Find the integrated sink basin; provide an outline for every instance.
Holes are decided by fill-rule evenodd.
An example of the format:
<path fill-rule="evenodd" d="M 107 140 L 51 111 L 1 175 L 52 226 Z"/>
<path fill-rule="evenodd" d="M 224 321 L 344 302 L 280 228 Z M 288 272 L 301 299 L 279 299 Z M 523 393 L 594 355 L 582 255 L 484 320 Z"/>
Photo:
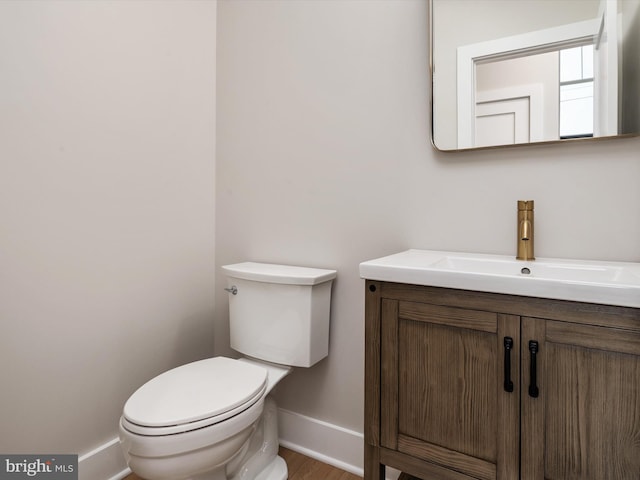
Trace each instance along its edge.
<path fill-rule="evenodd" d="M 365 279 L 383 281 L 536 297 L 632 307 L 640 307 L 640 263 L 592 261 L 546 258 L 538 258 L 534 261 L 521 261 L 509 256 L 422 250 L 416 249 L 360 263 L 360 276 Z"/>

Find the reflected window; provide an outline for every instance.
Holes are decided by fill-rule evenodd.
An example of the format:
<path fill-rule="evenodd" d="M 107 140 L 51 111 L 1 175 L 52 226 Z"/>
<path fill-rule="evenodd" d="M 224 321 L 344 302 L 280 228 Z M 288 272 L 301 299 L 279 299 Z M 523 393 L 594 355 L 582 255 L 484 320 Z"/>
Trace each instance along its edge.
<path fill-rule="evenodd" d="M 592 137 L 594 129 L 593 115 L 594 110 L 593 44 L 578 47 L 560 50 L 560 139 Z"/>

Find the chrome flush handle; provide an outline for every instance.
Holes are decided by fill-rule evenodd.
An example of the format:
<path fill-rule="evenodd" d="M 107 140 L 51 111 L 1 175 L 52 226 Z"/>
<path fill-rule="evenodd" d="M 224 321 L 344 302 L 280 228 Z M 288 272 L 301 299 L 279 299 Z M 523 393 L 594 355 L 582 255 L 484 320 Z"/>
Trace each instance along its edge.
<path fill-rule="evenodd" d="M 233 285 L 229 288 L 224 288 L 225 291 L 229 292 L 234 295 L 237 295 L 238 291 L 237 287 L 234 285 Z"/>

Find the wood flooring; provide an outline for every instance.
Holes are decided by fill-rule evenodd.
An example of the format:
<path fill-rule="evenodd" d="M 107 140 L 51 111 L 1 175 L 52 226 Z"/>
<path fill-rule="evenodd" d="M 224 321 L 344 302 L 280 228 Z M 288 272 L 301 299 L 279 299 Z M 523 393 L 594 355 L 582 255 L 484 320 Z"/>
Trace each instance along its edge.
<path fill-rule="evenodd" d="M 286 461 L 288 467 L 289 475 L 288 480 L 359 480 L 362 478 L 355 475 L 323 463 L 288 449 L 280 447 L 279 455 Z M 144 480 L 134 474 L 133 473 L 122 480 Z"/>

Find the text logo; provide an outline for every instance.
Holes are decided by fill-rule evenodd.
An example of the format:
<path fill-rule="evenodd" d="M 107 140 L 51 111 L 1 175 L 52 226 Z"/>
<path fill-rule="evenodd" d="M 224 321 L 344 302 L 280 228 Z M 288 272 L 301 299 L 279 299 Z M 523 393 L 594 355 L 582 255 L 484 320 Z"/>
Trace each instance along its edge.
<path fill-rule="evenodd" d="M 0 480 L 28 480 L 32 479 L 41 480 L 78 480 L 78 455 L 60 454 L 62 455 L 0 455 Z"/>

